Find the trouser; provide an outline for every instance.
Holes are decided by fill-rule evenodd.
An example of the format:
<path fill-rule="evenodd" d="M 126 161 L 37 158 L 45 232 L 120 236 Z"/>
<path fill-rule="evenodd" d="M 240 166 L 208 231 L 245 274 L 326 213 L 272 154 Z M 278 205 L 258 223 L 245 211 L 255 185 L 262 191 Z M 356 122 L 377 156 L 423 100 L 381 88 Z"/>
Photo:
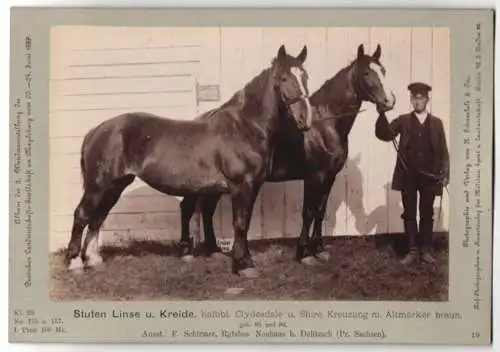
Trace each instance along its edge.
<path fill-rule="evenodd" d="M 409 241 L 410 250 L 414 250 L 418 247 L 423 250 L 427 250 L 429 249 L 432 236 L 433 224 L 435 192 L 433 187 L 416 184 L 414 185 L 408 185 L 401 190 L 402 199 L 404 211 L 402 215 L 404 223 L 404 229 Z M 418 228 L 416 218 L 417 212 L 417 201 L 418 205 L 420 218 Z M 420 199 L 416 198 L 419 193 Z"/>

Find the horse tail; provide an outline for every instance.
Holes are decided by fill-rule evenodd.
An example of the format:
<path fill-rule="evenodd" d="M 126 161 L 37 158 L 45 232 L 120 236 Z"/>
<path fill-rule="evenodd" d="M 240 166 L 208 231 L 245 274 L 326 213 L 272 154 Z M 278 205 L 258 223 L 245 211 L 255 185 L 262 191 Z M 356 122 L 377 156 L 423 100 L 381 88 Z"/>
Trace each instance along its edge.
<path fill-rule="evenodd" d="M 82 182 L 82 188 L 85 189 L 86 171 L 85 160 L 84 155 L 84 151 L 90 137 L 93 133 L 95 129 L 96 128 L 91 128 L 87 133 L 84 137 L 84 138 L 81 145 L 80 152 L 80 170 Z"/>
<path fill-rule="evenodd" d="M 85 172 L 85 164 L 83 154 L 83 149 L 82 147 L 80 158 L 80 168 L 81 174 L 82 188 L 84 188 Z"/>

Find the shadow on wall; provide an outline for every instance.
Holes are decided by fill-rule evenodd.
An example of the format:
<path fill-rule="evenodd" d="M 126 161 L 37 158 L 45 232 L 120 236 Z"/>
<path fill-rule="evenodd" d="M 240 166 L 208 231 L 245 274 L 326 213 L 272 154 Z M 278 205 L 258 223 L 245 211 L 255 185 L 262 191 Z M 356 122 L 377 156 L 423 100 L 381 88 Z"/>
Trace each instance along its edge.
<path fill-rule="evenodd" d="M 325 234 L 332 235 L 346 235 L 347 233 L 339 233 L 339 228 L 341 232 L 348 231 L 348 216 L 346 211 L 340 211 L 341 205 L 345 204 L 354 218 L 354 226 L 356 231 L 360 233 L 364 233 L 364 223 L 366 220 L 366 212 L 364 206 L 364 199 L 363 176 L 362 172 L 359 166 L 361 158 L 360 153 L 356 157 L 348 159 L 344 167 L 337 176 L 331 191 L 326 211 L 324 229 Z"/>
<path fill-rule="evenodd" d="M 379 233 L 402 233 L 403 229 L 401 215 L 403 211 L 400 193 L 392 190 L 389 182 L 384 185 L 386 203 L 379 206 L 369 213 L 365 212 L 364 201 L 363 175 L 359 165 L 361 156 L 357 156 L 348 160 L 343 170 L 339 173 L 331 191 L 324 223 L 324 235 L 346 235 L 355 230 L 358 234 Z M 181 234 L 180 198 L 165 195 L 145 185 L 136 186 L 132 183 L 108 215 L 103 227 L 101 241 L 115 244 L 139 240 L 170 241 L 179 241 Z M 271 212 L 262 212 L 258 202 L 255 206 L 248 238 L 286 237 L 285 228 L 289 238 L 298 236 L 301 230 L 302 218 L 303 181 L 285 184 L 266 184 L 262 190 L 264 201 L 274 203 L 266 208 L 274 208 L 279 203 L 284 209 Z M 233 237 L 231 204 L 228 197 L 224 195 L 214 215 L 214 226 L 216 237 Z M 436 233 L 445 231 L 443 220 L 443 208 L 439 216 L 439 198 L 434 210 L 435 228 Z M 200 241 L 204 236 L 202 226 L 193 219 L 190 224 L 191 233 L 196 233 L 196 226 L 201 226 Z M 349 219 L 355 229 L 349 228 L 347 214 L 341 207 L 345 203 L 354 219 Z M 287 195 L 293 194 L 296 203 L 292 206 L 283 204 L 288 200 Z M 277 234 L 259 233 L 271 227 L 278 229 Z M 273 226 L 265 226 L 264 222 L 276 222 Z"/>
<path fill-rule="evenodd" d="M 260 228 L 264 229 L 261 237 L 295 237 L 300 234 L 302 222 L 303 190 L 303 181 L 294 181 L 279 183 L 266 183 L 263 187 L 258 200 L 262 197 L 266 203 L 263 207 L 265 211 L 260 213 L 260 205 L 257 201 L 250 226 L 254 232 Z M 365 233 L 367 216 L 364 206 L 363 175 L 359 166 L 361 158 L 360 153 L 356 157 L 348 159 L 343 169 L 338 175 L 331 190 L 324 221 L 324 235 L 334 234 L 345 235 L 344 226 L 342 222 L 346 223 L 347 214 L 340 210 L 342 204 L 346 204 L 355 219 L 356 232 Z M 232 237 L 232 228 L 227 227 L 232 225 L 232 218 L 231 203 L 227 196 L 224 196 L 217 209 L 214 220 L 219 219 L 220 223 L 224 225 L 223 232 L 225 237 Z M 268 229 L 280 229 L 279 234 L 274 233 L 270 234 Z M 349 188 L 345 186 L 348 179 Z M 336 229 L 338 223 L 340 230 Z M 251 238 L 251 230 L 248 237 Z"/>
<path fill-rule="evenodd" d="M 403 232 L 403 222 L 401 217 L 403 213 L 403 209 L 402 205 L 400 192 L 391 189 L 391 183 L 387 183 L 383 186 L 386 192 L 386 197 L 387 203 L 376 208 L 367 216 L 366 227 L 367 232 L 374 230 L 377 233 L 382 233 L 386 232 L 391 233 Z M 434 226 L 433 228 L 435 232 L 442 232 L 446 231 L 443 220 L 445 208 L 440 210 L 439 205 L 434 207 Z M 417 221 L 418 219 L 418 212 L 417 214 Z"/>

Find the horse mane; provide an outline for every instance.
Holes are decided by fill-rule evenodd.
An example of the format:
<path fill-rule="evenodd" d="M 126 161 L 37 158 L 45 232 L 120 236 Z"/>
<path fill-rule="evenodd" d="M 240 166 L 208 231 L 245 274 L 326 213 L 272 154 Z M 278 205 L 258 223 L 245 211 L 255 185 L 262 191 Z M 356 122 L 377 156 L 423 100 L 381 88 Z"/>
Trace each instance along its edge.
<path fill-rule="evenodd" d="M 331 78 L 325 81 L 321 87 L 310 96 L 311 105 L 318 106 L 327 105 L 330 109 L 341 108 L 341 106 L 335 105 L 347 97 L 352 88 L 350 85 L 349 75 L 354 71 L 357 60 L 353 60 L 346 66 L 341 69 Z"/>
<path fill-rule="evenodd" d="M 230 108 L 236 108 L 244 113 L 245 116 L 258 116 L 262 114 L 263 107 L 261 101 L 263 92 L 268 81 L 269 76 L 274 68 L 274 65 L 263 70 L 257 75 L 253 77 L 249 82 L 247 82 L 243 88 L 237 91 L 224 103 L 219 108 L 219 110 Z"/>
<path fill-rule="evenodd" d="M 263 106 L 262 99 L 266 99 L 265 93 L 268 80 L 271 79 L 270 75 L 274 74 L 275 64 L 264 69 L 257 75 L 252 78 L 244 87 L 237 91 L 225 102 L 220 106 L 207 111 L 197 118 L 207 124 L 219 134 L 229 136 L 239 135 L 242 140 L 250 140 L 259 139 L 266 134 L 265 127 L 260 125 L 257 121 L 259 121 L 264 112 L 265 107 Z"/>
<path fill-rule="evenodd" d="M 346 143 L 348 135 L 352 127 L 362 102 L 356 89 L 353 85 L 353 77 L 356 73 L 360 59 L 357 58 L 339 70 L 332 78 L 325 81 L 321 87 L 311 95 L 310 100 L 312 105 L 316 108 L 318 112 L 315 117 L 318 121 L 324 118 L 330 119 L 335 125 L 336 130 L 343 142 Z M 365 56 L 361 60 L 365 60 L 369 60 L 369 57 Z M 323 150 L 328 151 L 325 145 Z M 336 118 L 335 114 L 340 114 Z"/>

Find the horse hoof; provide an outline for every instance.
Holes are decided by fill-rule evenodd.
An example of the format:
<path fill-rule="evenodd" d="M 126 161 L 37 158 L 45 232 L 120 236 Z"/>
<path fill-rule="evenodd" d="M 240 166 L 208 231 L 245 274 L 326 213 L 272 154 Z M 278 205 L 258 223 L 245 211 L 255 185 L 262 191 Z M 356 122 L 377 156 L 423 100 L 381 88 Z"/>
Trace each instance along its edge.
<path fill-rule="evenodd" d="M 92 267 L 98 266 L 99 264 L 103 263 L 103 260 L 101 256 L 97 255 L 93 256 L 90 256 L 87 262 L 87 266 Z"/>
<path fill-rule="evenodd" d="M 302 259 L 301 258 L 301 263 L 307 266 L 316 266 L 321 264 L 316 258 L 312 256 L 309 256 Z"/>
<path fill-rule="evenodd" d="M 327 262 L 329 261 L 331 256 L 329 252 L 325 251 L 323 251 L 316 255 L 316 256 L 320 261 Z"/>
<path fill-rule="evenodd" d="M 82 272 L 84 268 L 84 264 L 81 258 L 82 257 L 76 257 L 71 260 L 68 266 L 68 271 L 77 272 Z"/>
<path fill-rule="evenodd" d="M 194 260 L 194 256 L 190 254 L 186 255 L 184 255 L 180 258 L 184 261 L 187 262 L 192 262 L 190 261 Z"/>
<path fill-rule="evenodd" d="M 238 272 L 240 276 L 246 278 L 250 279 L 259 277 L 260 275 L 258 271 L 254 268 L 246 268 L 248 269 L 241 270 Z"/>

